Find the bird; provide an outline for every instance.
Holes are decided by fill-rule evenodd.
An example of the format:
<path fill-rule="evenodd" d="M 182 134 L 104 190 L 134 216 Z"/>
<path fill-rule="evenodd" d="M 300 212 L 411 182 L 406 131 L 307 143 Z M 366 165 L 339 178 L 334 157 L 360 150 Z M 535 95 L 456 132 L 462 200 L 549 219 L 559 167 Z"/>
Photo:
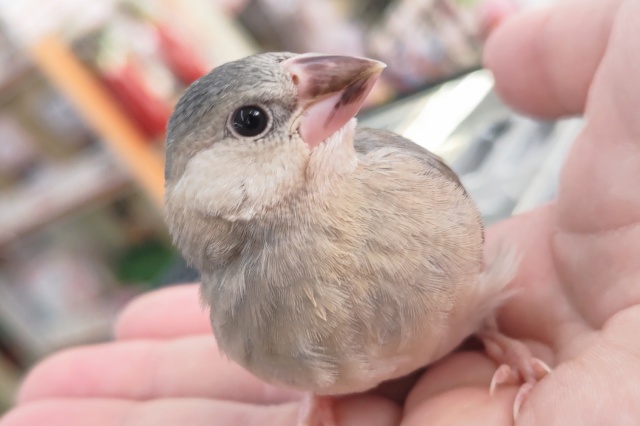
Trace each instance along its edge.
<path fill-rule="evenodd" d="M 519 265 L 518 251 L 504 243 L 490 255 L 485 254 L 483 216 L 457 176 L 439 156 L 391 131 L 359 127 L 356 116 L 386 65 L 371 58 L 315 53 L 265 52 L 224 63 L 190 85 L 178 100 L 167 126 L 165 182 L 165 219 L 173 241 L 186 260 L 201 272 L 201 299 L 208 308 L 213 334 L 222 353 L 267 383 L 305 391 L 309 396 L 301 410 L 300 425 L 335 425 L 331 402 L 333 397 L 367 391 L 386 381 L 401 377 L 443 358 L 471 335 L 477 335 L 498 365 L 490 390 L 504 383 L 522 383 L 514 404 L 514 417 L 534 385 L 551 370 L 521 342 L 500 332 L 494 313 L 510 295 L 509 285 Z"/>

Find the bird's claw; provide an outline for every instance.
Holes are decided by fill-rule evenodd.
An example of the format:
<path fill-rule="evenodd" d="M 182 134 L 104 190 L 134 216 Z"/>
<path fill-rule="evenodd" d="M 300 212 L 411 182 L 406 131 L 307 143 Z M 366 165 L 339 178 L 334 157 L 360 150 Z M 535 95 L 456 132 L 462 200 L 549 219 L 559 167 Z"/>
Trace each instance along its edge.
<path fill-rule="evenodd" d="M 513 408 L 513 417 L 515 421 L 518 416 L 520 409 L 522 405 L 533 388 L 534 384 L 527 382 L 520 386 L 515 398 Z"/>
<path fill-rule="evenodd" d="M 521 407 L 537 382 L 541 380 L 551 372 L 551 368 L 543 361 L 534 357 L 528 347 L 520 341 L 510 338 L 499 332 L 495 326 L 490 326 L 481 331 L 480 335 L 485 345 L 485 352 L 499 365 L 492 378 L 489 389 L 492 396 L 500 385 L 516 385 L 521 384 L 515 399 L 513 409 L 514 420 L 518 416 Z"/>
<path fill-rule="evenodd" d="M 501 364 L 498 368 L 494 373 L 490 385 L 489 391 L 491 396 L 493 396 L 496 390 L 499 385 L 507 384 L 511 384 L 515 385 L 520 381 L 518 373 L 507 364 Z"/>
<path fill-rule="evenodd" d="M 514 368 L 507 364 L 500 365 L 493 375 L 490 386 L 490 395 L 493 395 L 498 386 L 506 384 L 517 385 L 523 378 L 526 383 L 534 384 L 553 371 L 545 362 L 537 358 L 531 358 L 529 361 L 531 369 L 521 370 L 516 367 Z"/>
<path fill-rule="evenodd" d="M 516 395 L 513 408 L 513 416 L 515 420 L 519 413 L 521 407 L 524 402 L 536 383 L 550 373 L 551 369 L 546 363 L 539 359 L 531 357 L 528 361 L 530 368 L 522 368 L 518 366 L 511 366 L 507 364 L 500 365 L 493 375 L 490 385 L 489 392 L 493 396 L 498 386 L 503 385 L 516 385 L 524 381 L 520 387 Z"/>

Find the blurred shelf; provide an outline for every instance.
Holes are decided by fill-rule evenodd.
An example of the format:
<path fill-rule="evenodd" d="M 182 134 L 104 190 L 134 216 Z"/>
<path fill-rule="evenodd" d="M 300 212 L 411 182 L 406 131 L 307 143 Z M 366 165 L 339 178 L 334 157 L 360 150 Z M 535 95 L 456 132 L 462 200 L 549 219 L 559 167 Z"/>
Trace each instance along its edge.
<path fill-rule="evenodd" d="M 568 119 L 556 121 L 543 121 L 527 118 L 513 112 L 498 97 L 493 88 L 493 81 L 489 73 L 483 70 L 474 72 L 436 88 L 425 91 L 365 114 L 359 119 L 362 126 L 381 127 L 398 133 L 441 156 L 459 176 L 468 193 L 476 201 L 487 226 L 516 214 L 535 208 L 553 199 L 556 193 L 560 172 L 567 154 L 583 124 L 582 119 Z"/>
<path fill-rule="evenodd" d="M 121 307 L 121 303 L 113 303 L 107 299 L 100 304 L 88 305 L 68 312 L 64 315 L 51 316 L 48 312 L 40 312 L 36 309 L 25 309 L 20 302 L 24 303 L 21 297 L 11 290 L 11 283 L 6 282 L 0 276 L 0 319 L 6 332 L 6 337 L 14 348 L 19 352 L 21 361 L 24 365 L 29 366 L 43 357 L 63 348 L 75 345 L 102 342 L 111 338 L 114 318 Z"/>
<path fill-rule="evenodd" d="M 358 117 L 360 125 L 367 127 L 383 128 L 395 132 L 444 157 L 453 146 L 449 141 L 450 137 L 479 106 L 487 98 L 493 87 L 493 80 L 490 73 L 485 70 L 474 70 L 451 80 L 400 99 L 383 106 L 375 108 L 370 111 L 365 111 Z"/>
<path fill-rule="evenodd" d="M 68 164 L 54 166 L 42 171 L 40 175 L 35 177 L 28 184 L 20 185 L 5 193 L 0 193 L 0 204 L 4 206 L 0 211 L 0 246 L 4 245 L 16 240 L 93 202 L 111 197 L 129 185 L 131 180 L 128 174 L 120 167 L 114 164 L 106 153 L 100 152 L 82 155 Z"/>
<path fill-rule="evenodd" d="M 141 133 L 102 84 L 79 60 L 64 41 L 54 36 L 47 36 L 30 46 L 30 52 L 35 62 L 41 70 L 68 98 L 78 111 L 101 137 L 113 153 L 120 159 L 130 172 L 132 177 L 144 190 L 160 209 L 163 203 L 164 181 L 164 159 L 153 146 Z"/>
<path fill-rule="evenodd" d="M 11 96 L 6 96 L 8 92 L 13 92 L 20 84 L 23 81 L 33 74 L 36 71 L 32 64 L 28 62 L 20 60 L 19 63 L 4 71 L 0 72 L 0 103 L 3 103 L 12 98 Z"/>
<path fill-rule="evenodd" d="M 38 0 L 27 0 L 19 2 L 0 2 L 0 21 L 17 46 L 26 50 L 28 68 L 38 70 L 66 97 L 91 128 L 127 169 L 133 181 L 137 183 L 156 208 L 161 209 L 164 195 L 164 158 L 161 147 L 149 140 L 131 115 L 125 109 L 116 97 L 73 49 L 74 42 L 103 26 L 116 15 L 125 2 L 118 0 L 106 0 L 99 2 L 86 2 L 79 0 L 67 0 L 43 4 Z M 194 0 L 187 2 L 172 0 L 163 0 L 146 6 L 178 31 L 183 32 L 195 45 L 212 47 L 202 50 L 207 64 L 214 65 L 257 52 L 257 47 L 249 35 L 235 19 L 224 11 L 218 3 L 205 0 Z M 8 73 L 5 82 L 10 85 L 18 74 Z M 0 245 L 7 239 L 4 229 L 0 228 Z M 3 86 L 3 75 L 0 71 L 0 94 Z"/>
<path fill-rule="evenodd" d="M 574 141 L 582 130 L 584 126 L 584 118 L 571 118 L 559 122 L 555 132 L 550 136 L 551 140 L 550 152 L 543 161 L 538 171 L 518 201 L 513 211 L 513 214 L 518 214 L 526 212 L 544 203 L 551 201 L 555 196 L 557 191 L 557 187 L 556 183 L 559 181 L 562 168 Z"/>
<path fill-rule="evenodd" d="M 120 282 L 112 270 L 115 254 L 136 239 L 136 221 L 144 221 L 150 230 L 141 230 L 161 234 L 164 229 L 160 215 L 164 192 L 164 166 L 163 145 L 149 139 L 119 98 L 75 48 L 77 37 L 103 20 L 108 7 L 78 0 L 66 0 L 45 5 L 34 0 L 21 2 L 0 2 L 0 19 L 8 27 L 11 38 L 26 54 L 24 64 L 0 73 L 0 104 L 9 102 L 34 90 L 32 82 L 41 83 L 43 78 L 68 101 L 105 148 L 99 152 L 93 147 L 84 148 L 65 163 L 54 163 L 64 157 L 42 156 L 35 161 L 52 163 L 41 168 L 26 170 L 20 181 L 0 193 L 0 248 L 13 256 L 0 270 L 0 320 L 3 343 L 7 343 L 22 369 L 57 350 L 74 345 L 105 341 L 111 339 L 114 318 L 124 303 L 145 287 Z M 236 22 L 218 11 L 218 5 L 207 0 L 188 1 L 162 0 L 158 6 L 165 15 L 165 21 L 174 24 L 199 46 L 206 46 L 207 59 L 219 64 L 255 52 L 255 47 Z M 14 394 L 17 375 L 6 369 L 0 358 L 0 411 Z M 89 243 L 85 246 L 57 230 L 66 226 L 78 227 L 78 240 L 107 236 L 112 251 L 96 249 Z M 122 204 L 135 204 L 135 219 L 126 220 L 119 216 Z M 66 217 L 86 213 L 87 223 L 76 217 L 67 224 Z M 103 213 L 99 205 L 109 203 L 113 208 Z M 69 245 L 78 244 L 66 253 L 62 240 Z M 137 203 L 144 206 L 145 215 L 138 210 Z M 87 8 L 103 11 L 87 13 Z M 69 18 L 77 24 L 65 22 Z"/>
<path fill-rule="evenodd" d="M 13 404 L 18 387 L 21 374 L 13 365 L 10 361 L 0 354 L 0 414 L 3 409 L 10 407 Z"/>

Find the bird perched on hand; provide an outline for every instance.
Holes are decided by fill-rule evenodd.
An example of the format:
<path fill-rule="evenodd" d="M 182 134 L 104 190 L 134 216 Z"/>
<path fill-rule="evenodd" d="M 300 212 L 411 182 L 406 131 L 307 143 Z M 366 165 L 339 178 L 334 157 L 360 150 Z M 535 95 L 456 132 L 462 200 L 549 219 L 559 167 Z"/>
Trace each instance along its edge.
<path fill-rule="evenodd" d="M 446 355 L 470 335 L 476 333 L 487 343 L 488 352 L 502 364 L 491 385 L 517 380 L 525 381 L 515 410 L 546 368 L 523 345 L 501 334 L 492 318 L 516 269 L 518 259 L 508 251 L 501 251 L 483 267 L 483 227 L 480 214 L 456 176 L 437 156 L 394 133 L 356 127 L 356 114 L 385 65 L 372 59 L 319 54 L 263 53 L 222 65 L 190 86 L 177 104 L 167 129 L 166 219 L 175 242 L 187 260 L 201 271 L 203 300 L 209 305 L 212 328 L 221 351 L 265 381 L 301 389 L 316 395 L 303 416 L 305 424 L 332 424 L 330 400 L 321 396 L 363 392 L 389 379 L 401 377 Z"/>

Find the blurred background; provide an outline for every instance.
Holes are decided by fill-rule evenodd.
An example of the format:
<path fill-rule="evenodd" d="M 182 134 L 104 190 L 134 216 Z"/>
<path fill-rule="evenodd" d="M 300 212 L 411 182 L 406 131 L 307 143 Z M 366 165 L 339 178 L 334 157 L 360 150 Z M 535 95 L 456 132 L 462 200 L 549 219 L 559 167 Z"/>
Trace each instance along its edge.
<path fill-rule="evenodd" d="M 162 219 L 164 129 L 175 102 L 186 86 L 218 64 L 264 50 L 310 51 L 369 56 L 385 61 L 388 67 L 360 115 L 361 125 L 391 129 L 442 155 L 459 174 L 489 223 L 538 205 L 554 197 L 558 172 L 570 144 L 582 123 L 578 119 L 545 123 L 516 115 L 495 96 L 491 74 L 481 69 L 482 48 L 488 32 L 506 15 L 520 9 L 538 7 L 553 0 L 172 0 L 56 0 L 0 0 L 0 412 L 10 405 L 21 375 L 43 356 L 68 346 L 109 340 L 115 313 L 134 295 L 162 286 L 198 279 L 173 248 Z"/>

